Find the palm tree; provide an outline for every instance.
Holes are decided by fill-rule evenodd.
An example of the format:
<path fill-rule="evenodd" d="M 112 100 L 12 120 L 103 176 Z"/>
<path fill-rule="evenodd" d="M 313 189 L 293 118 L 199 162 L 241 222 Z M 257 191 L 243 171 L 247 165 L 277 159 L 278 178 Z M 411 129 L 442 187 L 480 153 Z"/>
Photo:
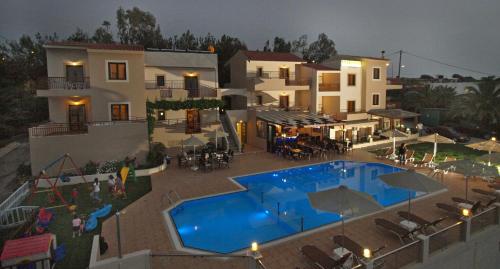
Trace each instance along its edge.
<path fill-rule="evenodd" d="M 494 130 L 494 128 L 499 126 L 500 122 L 500 82 L 491 77 L 484 79 L 478 83 L 476 87 L 471 87 L 467 88 L 468 92 L 458 98 L 454 103 L 449 115 L 456 119 L 461 119 L 477 123 L 490 131 Z"/>
<path fill-rule="evenodd" d="M 456 97 L 455 87 L 441 86 L 433 87 L 429 85 L 426 85 L 421 88 L 409 91 L 405 95 L 403 99 L 405 104 L 403 108 L 414 110 L 420 112 L 422 108 L 448 108 L 451 103 Z"/>

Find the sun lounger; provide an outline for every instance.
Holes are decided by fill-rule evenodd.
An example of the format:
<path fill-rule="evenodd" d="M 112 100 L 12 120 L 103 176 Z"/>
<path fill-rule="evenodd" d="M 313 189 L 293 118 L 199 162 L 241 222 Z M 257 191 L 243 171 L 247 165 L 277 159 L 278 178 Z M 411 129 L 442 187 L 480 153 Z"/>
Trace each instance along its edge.
<path fill-rule="evenodd" d="M 436 225 L 438 224 L 447 218 L 448 217 L 443 217 L 433 221 L 429 221 L 420 217 L 417 215 L 404 211 L 399 211 L 397 214 L 402 218 L 415 223 L 422 227 L 422 230 L 428 230 L 426 229 L 432 228 L 435 233 L 437 229 Z"/>
<path fill-rule="evenodd" d="M 472 206 L 476 204 L 477 203 L 479 203 L 479 207 L 482 209 L 490 207 L 497 199 L 495 198 L 492 199 L 485 204 L 482 204 L 481 201 L 473 202 L 475 201 L 468 200 L 458 197 L 452 197 L 452 200 L 457 203 L 460 204 L 468 204 Z"/>
<path fill-rule="evenodd" d="M 419 229 L 417 229 L 410 231 L 400 226 L 400 225 L 388 220 L 380 218 L 376 218 L 374 221 L 377 226 L 384 229 L 385 230 L 390 232 L 397 236 L 402 244 L 405 244 L 405 240 L 409 239 L 409 240 L 413 241 L 414 240 L 413 235 L 413 233 L 417 231 Z"/>
<path fill-rule="evenodd" d="M 429 153 L 425 153 L 421 161 L 415 161 L 412 163 L 416 166 L 430 166 L 430 164 L 432 161 L 434 157 L 434 155 Z"/>
<path fill-rule="evenodd" d="M 436 203 L 436 206 L 441 209 L 452 215 L 452 216 L 456 218 L 460 218 L 462 217 L 463 209 L 459 207 L 453 205 L 442 203 Z M 481 204 L 479 203 L 481 202 L 477 202 L 470 208 L 470 212 L 473 214 L 475 214 L 479 209 Z"/>
<path fill-rule="evenodd" d="M 493 191 L 489 191 L 481 189 L 473 188 L 472 191 L 483 195 L 497 198 L 499 197 L 499 194 L 497 192 Z"/>
<path fill-rule="evenodd" d="M 340 268 L 347 260 L 353 253 L 348 253 L 338 260 L 335 260 L 323 251 L 315 246 L 311 245 L 304 245 L 300 250 L 302 254 L 312 261 L 316 268 L 323 269 L 329 269 Z"/>
<path fill-rule="evenodd" d="M 415 159 L 414 160 L 414 155 L 415 151 L 413 150 L 407 150 L 405 158 L 405 162 L 406 162 L 405 164 L 409 163 L 413 163 Z"/>
<path fill-rule="evenodd" d="M 346 236 L 341 235 L 337 235 L 332 238 L 332 239 L 334 243 L 350 251 L 356 256 L 359 258 L 363 257 L 364 248 L 356 242 L 354 241 L 350 238 Z M 385 245 L 384 245 L 370 252 L 374 256 L 383 249 L 385 248 Z"/>
<path fill-rule="evenodd" d="M 489 187 L 495 190 L 500 190 L 500 183 L 494 183 L 492 184 L 488 184 L 488 188 Z"/>

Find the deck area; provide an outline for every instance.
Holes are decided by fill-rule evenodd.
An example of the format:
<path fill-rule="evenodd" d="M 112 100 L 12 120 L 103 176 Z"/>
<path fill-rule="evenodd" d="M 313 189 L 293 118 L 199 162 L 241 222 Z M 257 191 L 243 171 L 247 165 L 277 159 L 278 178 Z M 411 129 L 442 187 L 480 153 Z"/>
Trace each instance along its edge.
<path fill-rule="evenodd" d="M 123 252 L 128 253 L 145 249 L 151 249 L 152 253 L 175 253 L 176 251 L 170 238 L 162 212 L 170 206 L 163 195 L 171 190 L 175 190 L 182 199 L 186 199 L 236 190 L 239 188 L 226 177 L 228 177 L 327 161 L 323 159 L 290 161 L 262 151 L 249 149 L 249 153 L 236 156 L 229 169 L 219 169 L 208 173 L 196 172 L 186 169 L 177 169 L 175 162 L 165 171 L 152 176 L 152 191 L 126 208 L 126 212 L 120 218 L 122 245 Z M 267 269 L 290 268 L 312 268 L 310 262 L 300 254 L 299 247 L 308 244 L 313 244 L 326 252 L 331 253 L 334 245 L 330 238 L 334 235 L 341 233 L 340 226 L 295 236 L 287 241 L 260 247 L 263 257 L 262 261 Z M 406 209 L 406 204 L 403 204 L 380 213 L 355 220 L 346 223 L 345 234 L 360 244 L 374 250 L 382 245 L 387 245 L 382 253 L 388 252 L 401 246 L 399 240 L 392 234 L 380 230 L 374 225 L 373 218 L 382 217 L 395 221 L 400 220 L 395 212 Z M 458 196 L 463 197 L 465 184 L 463 176 L 450 173 L 444 177 L 444 184 L 448 187 L 448 191 L 415 201 L 412 205 L 412 211 L 425 218 L 433 220 L 446 215 L 434 206 L 435 202 L 442 202 L 451 203 L 451 196 Z M 189 256 L 178 256 L 176 257 L 153 257 L 153 268 L 164 268 L 168 265 L 178 268 L 247 268 L 249 262 L 245 259 L 230 260 L 193 258 Z M 109 250 L 101 259 L 117 255 L 115 218 L 110 218 L 103 223 L 102 233 L 109 245 Z M 354 150 L 354 152 L 344 155 L 330 155 L 328 160 L 342 159 L 347 160 L 361 161 L 390 162 L 385 160 L 376 159 L 373 154 L 363 150 Z M 487 189 L 487 183 L 479 179 L 469 180 L 469 189 L 478 188 Z M 485 199 L 478 194 L 469 191 L 469 200 Z M 441 224 L 442 228 L 457 222 L 452 219 L 447 219 Z M 418 172 L 429 173 L 429 168 L 419 168 Z"/>

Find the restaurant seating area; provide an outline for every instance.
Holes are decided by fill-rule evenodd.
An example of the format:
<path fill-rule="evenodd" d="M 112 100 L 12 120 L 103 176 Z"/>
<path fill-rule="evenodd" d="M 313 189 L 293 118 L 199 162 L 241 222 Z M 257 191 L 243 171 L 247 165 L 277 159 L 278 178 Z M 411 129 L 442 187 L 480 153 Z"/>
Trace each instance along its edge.
<path fill-rule="evenodd" d="M 328 154 L 345 154 L 352 151 L 352 143 L 348 141 L 339 141 L 327 138 L 320 140 L 314 137 L 304 135 L 300 135 L 293 139 L 287 139 L 277 138 L 273 146 L 273 152 L 278 156 L 280 156 L 286 159 L 297 160 L 305 159 L 309 160 L 312 158 L 327 158 Z"/>
<path fill-rule="evenodd" d="M 196 171 L 200 170 L 204 172 L 209 172 L 215 169 L 225 168 L 229 168 L 229 165 L 232 160 L 234 156 L 234 152 L 230 149 L 227 150 L 223 149 L 216 149 L 213 143 L 208 143 L 196 150 L 184 150 L 179 154 L 177 156 L 178 162 L 178 166 L 181 168 L 192 169 L 190 170 Z"/>

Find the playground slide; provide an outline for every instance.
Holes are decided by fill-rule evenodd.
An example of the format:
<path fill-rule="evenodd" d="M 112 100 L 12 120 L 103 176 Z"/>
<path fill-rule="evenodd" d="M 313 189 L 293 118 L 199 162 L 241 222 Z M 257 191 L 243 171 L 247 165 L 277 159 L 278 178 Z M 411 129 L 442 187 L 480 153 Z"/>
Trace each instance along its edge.
<path fill-rule="evenodd" d="M 85 224 L 85 231 L 88 232 L 94 230 L 96 228 L 97 224 L 98 223 L 97 218 L 92 215 L 90 215 L 90 216 L 87 220 Z"/>
<path fill-rule="evenodd" d="M 129 167 L 124 166 L 124 168 L 123 166 L 120 172 L 121 178 L 122 176 L 123 185 L 125 185 L 129 172 Z"/>
<path fill-rule="evenodd" d="M 111 204 L 108 204 L 103 207 L 99 209 L 98 210 L 91 213 L 91 216 L 93 216 L 97 218 L 101 218 L 107 216 L 111 212 L 112 206 Z"/>

